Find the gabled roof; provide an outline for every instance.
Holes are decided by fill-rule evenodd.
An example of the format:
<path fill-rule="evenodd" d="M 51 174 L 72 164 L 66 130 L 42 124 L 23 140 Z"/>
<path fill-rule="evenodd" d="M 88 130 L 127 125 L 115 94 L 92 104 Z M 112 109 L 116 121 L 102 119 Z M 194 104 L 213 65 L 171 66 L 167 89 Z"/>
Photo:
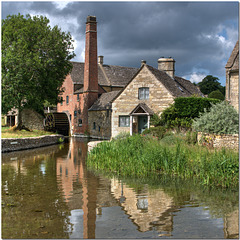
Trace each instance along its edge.
<path fill-rule="evenodd" d="M 154 68 L 146 64 L 145 64 L 141 66 L 141 67 L 123 89 L 119 91 L 119 93 L 113 98 L 112 103 L 127 87 L 139 73 L 143 68 L 145 65 L 149 70 L 166 88 L 174 97 L 189 97 L 193 95 L 197 95 L 203 97 L 204 97 L 203 93 L 199 90 L 200 89 L 188 80 L 175 76 L 174 79 L 170 77 L 167 73 Z"/>
<path fill-rule="evenodd" d="M 153 115 L 154 113 L 154 111 L 150 108 L 148 107 L 146 103 L 139 103 L 132 111 L 129 115 L 141 115 L 139 114 L 143 113 L 150 115 Z"/>
<path fill-rule="evenodd" d="M 89 111 L 95 111 L 111 109 L 111 104 L 113 100 L 118 94 L 121 91 L 113 91 L 111 92 L 103 93 L 94 103 L 89 109 Z"/>
<path fill-rule="evenodd" d="M 98 81 L 99 85 L 104 86 L 108 86 L 123 87 L 131 80 L 134 75 L 138 70 L 138 68 L 124 67 L 120 66 L 116 66 L 103 64 L 102 67 L 105 72 L 105 75 L 103 72 L 99 64 L 98 67 Z M 83 84 L 84 80 L 84 63 L 78 62 L 72 62 L 73 66 L 72 70 L 70 74 L 72 78 L 72 81 L 76 84 Z"/>
<path fill-rule="evenodd" d="M 148 65 L 146 65 L 149 70 L 165 87 L 174 97 L 188 97 L 194 94 L 201 96 L 203 96 L 203 95 L 198 88 L 198 87 L 193 84 L 189 81 L 185 79 L 176 76 L 173 78 L 168 75 L 168 74 L 163 71 L 161 71 L 152 67 Z"/>
<path fill-rule="evenodd" d="M 239 70 L 239 42 L 238 40 L 231 54 L 230 58 L 229 58 L 227 63 L 225 67 L 226 68 L 231 68 L 231 70 Z"/>

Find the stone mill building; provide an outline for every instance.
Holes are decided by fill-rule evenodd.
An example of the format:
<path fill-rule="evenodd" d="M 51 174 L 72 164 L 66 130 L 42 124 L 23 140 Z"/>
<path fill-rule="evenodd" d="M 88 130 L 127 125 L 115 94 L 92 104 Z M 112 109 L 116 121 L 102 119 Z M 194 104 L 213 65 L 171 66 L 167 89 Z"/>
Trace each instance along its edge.
<path fill-rule="evenodd" d="M 150 117 L 155 113 L 160 113 L 172 103 L 176 97 L 188 97 L 192 95 L 196 95 L 203 96 L 199 89 L 189 81 L 175 75 L 175 61 L 172 57 L 166 58 L 163 57 L 156 60 L 157 68 L 147 65 L 146 61 L 139 62 L 140 68 L 136 68 L 108 65 L 104 63 L 103 56 L 97 56 L 97 26 L 96 17 L 88 15 L 86 25 L 85 63 L 72 62 L 73 68 L 70 74 L 66 78 L 63 84 L 64 92 L 61 96 L 62 102 L 57 105 L 57 111 L 66 113 L 70 122 L 71 135 L 90 135 L 90 137 L 108 139 L 117 135 L 122 132 L 140 133 L 146 128 L 150 128 Z"/>

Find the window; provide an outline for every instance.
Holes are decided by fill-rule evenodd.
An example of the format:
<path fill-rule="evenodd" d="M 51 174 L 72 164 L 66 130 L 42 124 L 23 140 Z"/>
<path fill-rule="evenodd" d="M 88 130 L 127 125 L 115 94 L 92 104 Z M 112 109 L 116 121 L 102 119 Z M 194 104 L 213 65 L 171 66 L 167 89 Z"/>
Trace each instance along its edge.
<path fill-rule="evenodd" d="M 130 117 L 128 116 L 119 116 L 119 127 L 129 127 L 130 125 Z"/>
<path fill-rule="evenodd" d="M 69 104 L 69 96 L 66 96 L 66 104 Z"/>
<path fill-rule="evenodd" d="M 78 119 L 78 125 L 81 126 L 82 126 L 82 119 Z"/>
<path fill-rule="evenodd" d="M 62 96 L 60 102 L 61 100 L 61 107 L 63 104 L 63 98 Z"/>
<path fill-rule="evenodd" d="M 99 127 L 99 133 L 100 131 L 100 125 Z"/>
<path fill-rule="evenodd" d="M 77 101 L 79 101 L 79 94 L 77 94 Z"/>
<path fill-rule="evenodd" d="M 77 111 L 74 111 L 74 118 L 78 117 L 77 116 Z"/>
<path fill-rule="evenodd" d="M 141 87 L 143 88 L 139 88 L 139 98 L 140 100 L 145 99 L 149 99 L 149 88 L 147 87 Z"/>
<path fill-rule="evenodd" d="M 97 123 L 93 122 L 93 127 L 94 131 L 96 128 L 96 124 Z"/>

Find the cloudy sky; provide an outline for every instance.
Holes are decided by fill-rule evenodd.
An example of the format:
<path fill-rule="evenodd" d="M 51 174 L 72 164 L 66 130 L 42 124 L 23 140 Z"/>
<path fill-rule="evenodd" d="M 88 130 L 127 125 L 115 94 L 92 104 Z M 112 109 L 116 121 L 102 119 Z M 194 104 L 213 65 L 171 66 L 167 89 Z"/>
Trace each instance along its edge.
<path fill-rule="evenodd" d="M 76 56 L 74 61 L 84 61 L 85 24 L 87 15 L 92 15 L 97 17 L 98 27 L 98 55 L 104 55 L 104 63 L 111 65 L 116 65 L 134 67 L 140 67 L 141 60 L 146 60 L 149 65 L 157 68 L 157 59 L 163 56 L 167 57 L 171 56 L 175 59 L 176 63 L 175 67 L 177 76 L 183 77 L 194 82 L 199 82 L 207 75 L 212 75 L 218 77 L 222 85 L 225 85 L 225 66 L 238 38 L 238 29 L 239 5 L 238 1 L 215 2 L 207 2 L 203 1 L 197 2 L 176 2 L 168 1 L 163 2 L 157 1 L 153 2 L 135 1 L 131 2 L 119 1 L 121 2 L 81 1 L 25 1 L 2 1 L 2 20 L 8 15 L 19 14 L 43 15 L 50 19 L 51 26 L 58 25 L 63 31 L 70 32 L 75 42 L 75 50 Z"/>

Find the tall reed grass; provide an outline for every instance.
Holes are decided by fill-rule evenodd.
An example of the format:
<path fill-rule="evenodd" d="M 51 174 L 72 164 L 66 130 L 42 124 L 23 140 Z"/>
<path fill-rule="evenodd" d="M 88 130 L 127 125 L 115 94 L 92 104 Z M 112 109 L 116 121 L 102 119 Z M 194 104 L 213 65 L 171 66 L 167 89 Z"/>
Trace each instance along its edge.
<path fill-rule="evenodd" d="M 126 177 L 130 176 L 135 177 L 145 177 L 154 174 L 165 174 L 175 176 L 179 176 L 183 178 L 197 178 L 202 184 L 226 187 L 234 186 L 238 186 L 238 174 L 239 168 L 238 157 L 238 153 L 233 151 L 224 149 L 220 150 L 210 150 L 204 147 L 186 144 L 183 138 L 177 138 L 172 136 L 172 145 L 169 141 L 169 135 L 167 140 L 164 144 L 163 138 L 160 142 L 157 138 L 150 136 L 134 135 L 136 136 L 128 136 L 124 138 L 98 144 L 91 152 L 88 157 L 87 162 L 88 166 L 95 169 L 103 170 L 113 172 L 120 176 Z"/>

